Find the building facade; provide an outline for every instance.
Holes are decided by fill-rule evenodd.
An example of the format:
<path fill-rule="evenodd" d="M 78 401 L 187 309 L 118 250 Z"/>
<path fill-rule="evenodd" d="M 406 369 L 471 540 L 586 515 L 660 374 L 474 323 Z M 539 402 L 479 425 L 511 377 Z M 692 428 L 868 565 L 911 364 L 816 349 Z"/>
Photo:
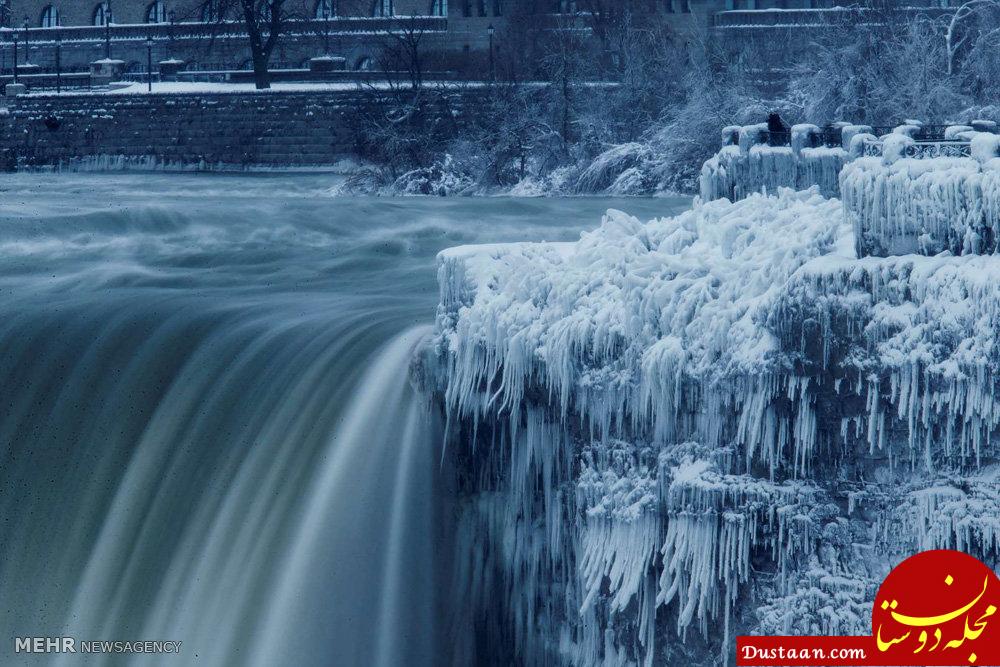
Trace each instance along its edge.
<path fill-rule="evenodd" d="M 288 20 L 270 65 L 275 69 L 304 69 L 316 56 L 335 56 L 346 70 L 376 70 L 387 39 L 417 28 L 428 69 L 476 76 L 486 74 L 492 60 L 494 41 L 514 43 L 510 33 L 568 25 L 587 27 L 597 14 L 628 10 L 640 16 L 652 17 L 679 34 L 704 28 L 727 44 L 753 38 L 783 49 L 807 27 L 821 24 L 834 8 L 847 4 L 845 0 L 284 0 L 283 11 Z M 16 64 L 21 73 L 83 72 L 96 60 L 107 58 L 123 60 L 125 72 L 135 77 L 147 71 L 150 61 L 182 60 L 186 72 L 245 71 L 251 69 L 246 33 L 237 11 L 239 5 L 229 0 L 0 0 L 0 74 L 11 75 Z M 922 0 L 931 9 L 950 0 Z M 905 2 L 910 8 L 921 2 Z"/>

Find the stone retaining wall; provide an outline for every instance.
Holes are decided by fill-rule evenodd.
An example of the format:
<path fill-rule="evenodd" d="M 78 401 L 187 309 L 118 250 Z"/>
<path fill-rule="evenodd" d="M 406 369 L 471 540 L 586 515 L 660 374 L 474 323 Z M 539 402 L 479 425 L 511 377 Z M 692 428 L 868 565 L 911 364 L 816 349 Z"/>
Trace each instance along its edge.
<path fill-rule="evenodd" d="M 365 115 L 385 114 L 388 107 L 405 104 L 405 96 L 359 89 L 346 91 L 209 93 L 205 94 L 88 94 L 52 96 L 24 96 L 5 102 L 6 108 L 0 108 L 0 161 L 5 169 L 41 167 L 144 168 L 182 168 L 315 167 L 332 165 L 346 157 L 365 155 Z M 436 95 L 424 111 L 437 132 L 454 132 L 465 122 L 478 94 L 475 90 Z"/>

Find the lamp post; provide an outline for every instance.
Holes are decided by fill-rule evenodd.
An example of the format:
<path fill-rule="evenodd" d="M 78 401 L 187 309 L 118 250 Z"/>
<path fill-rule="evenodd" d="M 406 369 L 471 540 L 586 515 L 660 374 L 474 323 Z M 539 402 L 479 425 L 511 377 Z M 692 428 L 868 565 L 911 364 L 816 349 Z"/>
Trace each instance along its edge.
<path fill-rule="evenodd" d="M 152 50 L 154 42 L 151 33 L 149 33 L 146 40 L 147 56 L 147 92 L 151 93 L 152 87 Z"/>
<path fill-rule="evenodd" d="M 489 60 L 490 80 L 491 82 L 495 80 L 494 58 L 494 49 L 493 44 L 495 29 L 492 23 L 490 23 L 487 29 L 489 37 Z"/>
<path fill-rule="evenodd" d="M 174 10 L 170 10 L 168 14 L 168 18 L 170 25 L 168 44 L 168 54 L 167 52 L 168 59 L 173 59 L 174 47 L 173 49 L 174 33 L 174 27 L 176 19 L 176 13 Z"/>
<path fill-rule="evenodd" d="M 18 65 L 18 39 L 19 37 L 16 28 L 13 33 L 13 81 L 15 84 L 18 83 L 18 73 L 17 69 Z"/>
<path fill-rule="evenodd" d="M 329 46 L 330 19 L 332 11 L 332 0 L 321 0 L 323 9 L 324 21 L 324 55 L 329 55 L 330 51 Z"/>
<path fill-rule="evenodd" d="M 61 93 L 61 45 L 62 39 L 61 30 L 57 30 L 56 37 L 55 52 L 56 85 L 57 89 L 57 93 Z M 57 16 L 57 29 L 60 27 L 60 22 Z"/>
<path fill-rule="evenodd" d="M 25 65 L 29 64 L 30 60 L 29 53 L 29 35 L 28 30 L 29 24 L 29 20 L 27 15 L 25 15 L 23 20 L 24 40 L 24 61 Z"/>
<path fill-rule="evenodd" d="M 112 12 L 109 3 L 106 3 L 105 22 L 105 59 L 110 60 L 111 58 L 111 36 L 110 27 L 112 20 Z"/>

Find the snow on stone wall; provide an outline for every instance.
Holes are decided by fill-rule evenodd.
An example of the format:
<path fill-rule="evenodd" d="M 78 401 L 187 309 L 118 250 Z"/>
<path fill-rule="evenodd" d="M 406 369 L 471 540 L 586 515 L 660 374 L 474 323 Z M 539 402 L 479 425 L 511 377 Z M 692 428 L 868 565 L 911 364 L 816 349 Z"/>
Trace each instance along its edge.
<path fill-rule="evenodd" d="M 731 637 L 756 632 L 863 633 L 876 583 L 904 555 L 925 546 L 957 546 L 992 562 L 999 557 L 995 468 L 1000 409 L 994 370 L 1000 363 L 994 333 L 1000 324 L 1000 258 L 990 256 L 855 257 L 855 239 L 839 202 L 812 190 L 698 203 L 680 216 L 643 223 L 615 210 L 576 243 L 463 247 L 440 253 L 438 333 L 417 374 L 449 416 L 449 451 L 461 472 L 460 587 L 473 614 L 468 659 L 505 645 L 528 664 L 565 661 L 575 664 L 710 664 L 731 654 Z"/>

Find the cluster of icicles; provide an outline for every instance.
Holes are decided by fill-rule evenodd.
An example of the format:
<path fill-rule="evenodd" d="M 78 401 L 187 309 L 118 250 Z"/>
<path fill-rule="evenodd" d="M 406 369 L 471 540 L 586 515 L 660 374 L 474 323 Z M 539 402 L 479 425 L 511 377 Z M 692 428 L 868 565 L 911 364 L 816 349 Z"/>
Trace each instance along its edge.
<path fill-rule="evenodd" d="M 669 620 L 682 638 L 693 629 L 728 651 L 735 604 L 752 577 L 751 565 L 758 556 L 774 565 L 774 597 L 760 606 L 761 627 L 785 631 L 826 599 L 851 601 L 812 630 L 852 634 L 852 621 L 864 617 L 865 582 L 845 575 L 851 568 L 817 562 L 850 518 L 816 514 L 833 503 L 825 485 L 808 481 L 815 468 L 866 456 L 911 474 L 913 488 L 898 484 L 885 495 L 882 511 L 861 519 L 888 555 L 920 545 L 1000 554 L 996 482 L 926 485 L 945 469 L 977 470 L 997 456 L 991 437 L 1000 429 L 1000 394 L 992 370 L 1000 361 L 1000 267 L 993 256 L 940 254 L 856 259 L 840 202 L 780 189 L 775 196 L 703 203 L 677 218 L 642 223 L 612 212 L 577 244 L 545 244 L 447 252 L 441 257 L 438 337 L 426 360 L 425 380 L 447 411 L 451 440 L 476 446 L 460 511 L 456 584 L 467 609 L 493 609 L 492 623 L 463 634 L 469 657 L 513 644 L 527 663 L 568 662 L 579 665 L 647 665 L 679 648 L 656 644 Z M 960 222 L 971 205 L 990 220 L 994 204 L 981 185 L 993 176 L 974 172 L 979 194 L 968 200 L 968 179 L 958 186 L 935 177 L 915 186 L 923 172 L 952 170 L 952 159 L 901 176 L 871 179 L 865 159 L 846 178 L 853 197 L 884 213 L 891 182 L 930 201 Z M 848 513 L 880 503 L 870 483 L 861 482 Z M 974 251 L 986 248 L 986 231 L 961 234 Z M 897 223 L 881 221 L 883 237 Z"/>
<path fill-rule="evenodd" d="M 671 621 L 682 644 L 691 629 L 721 642 L 722 658 L 726 662 L 732 637 L 731 622 L 737 597 L 751 578 L 751 559 L 763 554 L 775 567 L 781 590 L 794 600 L 815 594 L 815 586 L 795 591 L 798 580 L 788 575 L 820 548 L 823 519 L 812 515 L 815 508 L 831 502 L 828 493 L 808 481 L 795 481 L 796 471 L 806 478 L 810 453 L 820 435 L 814 402 L 816 379 L 768 376 L 743 380 L 746 396 L 736 411 L 715 393 L 703 411 L 714 416 L 736 414 L 728 436 L 718 432 L 711 446 L 631 438 L 626 441 L 589 434 L 577 420 L 527 402 L 500 415 L 489 409 L 499 400 L 484 379 L 478 397 L 462 403 L 485 408 L 457 420 L 458 405 L 452 404 L 452 418 L 481 433 L 460 439 L 489 445 L 475 453 L 482 467 L 471 498 L 461 512 L 456 586 L 463 591 L 461 609 L 483 609 L 500 604 L 508 612 L 495 623 L 513 623 L 513 637 L 495 637 L 496 646 L 509 640 L 529 657 L 528 664 L 544 664 L 553 654 L 573 665 L 651 665 L 657 655 L 657 632 Z M 868 404 L 873 414 L 859 413 L 841 433 L 845 440 L 867 439 L 872 451 L 889 450 L 887 419 L 894 408 L 914 430 L 944 403 L 953 414 L 978 409 L 968 395 L 937 396 L 921 389 L 920 380 L 901 372 L 891 374 L 889 394 L 880 396 L 867 378 L 834 383 L 833 395 L 870 390 Z M 894 510 L 905 529 L 890 540 L 962 548 L 1000 548 L 1000 521 L 983 522 L 1000 509 L 996 504 L 971 513 L 960 493 L 949 489 L 940 496 L 951 503 L 930 502 L 915 494 L 910 503 Z M 763 461 L 775 481 L 734 471 Z M 796 459 L 785 460 L 777 443 L 789 442 Z M 779 408 L 780 399 L 790 399 L 793 410 Z M 555 648 L 550 642 L 553 630 L 561 640 Z M 738 443 L 734 450 L 721 445 L 726 441 Z M 969 434 L 981 431 L 967 424 Z M 929 449 L 930 437 L 920 436 Z"/>
<path fill-rule="evenodd" d="M 1000 159 L 990 159 L 984 162 L 971 158 L 940 158 L 932 160 L 902 159 L 887 165 L 882 158 L 861 158 L 848 165 L 841 174 L 841 191 L 845 212 L 855 231 L 856 250 L 859 256 L 915 254 L 934 255 L 946 250 L 954 254 L 987 254 L 995 252 L 1000 231 Z"/>
<path fill-rule="evenodd" d="M 737 146 L 725 146 L 719 153 L 704 164 L 700 176 L 701 197 L 706 200 L 727 199 L 734 201 L 759 192 L 775 192 L 780 188 L 805 189 L 817 185 L 825 196 L 838 196 L 838 175 L 849 157 L 842 148 L 806 148 L 796 151 L 787 146 L 776 146 L 756 145 L 744 152 Z"/>
<path fill-rule="evenodd" d="M 510 634 L 484 640 L 490 648 L 478 647 L 496 661 L 496 647 L 512 642 L 526 664 L 544 664 L 554 656 L 573 665 L 652 665 L 657 654 L 657 623 L 673 617 L 677 635 L 684 638 L 692 628 L 722 643 L 723 654 L 729 651 L 731 606 L 750 577 L 752 554 L 765 552 L 782 575 L 796 557 L 814 550 L 818 532 L 810 507 L 823 492 L 810 484 L 788 480 L 780 483 L 720 470 L 730 462 L 691 442 L 666 448 L 642 447 L 619 441 L 580 445 L 568 429 L 539 410 L 528 408 L 516 428 L 498 428 L 490 437 L 492 447 L 477 458 L 491 461 L 476 487 L 494 489 L 472 495 L 460 509 L 456 585 L 462 610 L 496 609 L 499 600 L 506 612 L 486 626 L 511 626 Z M 456 634 L 465 642 L 478 634 L 470 628 Z M 462 657 L 473 660 L 474 647 L 468 647 Z"/>

